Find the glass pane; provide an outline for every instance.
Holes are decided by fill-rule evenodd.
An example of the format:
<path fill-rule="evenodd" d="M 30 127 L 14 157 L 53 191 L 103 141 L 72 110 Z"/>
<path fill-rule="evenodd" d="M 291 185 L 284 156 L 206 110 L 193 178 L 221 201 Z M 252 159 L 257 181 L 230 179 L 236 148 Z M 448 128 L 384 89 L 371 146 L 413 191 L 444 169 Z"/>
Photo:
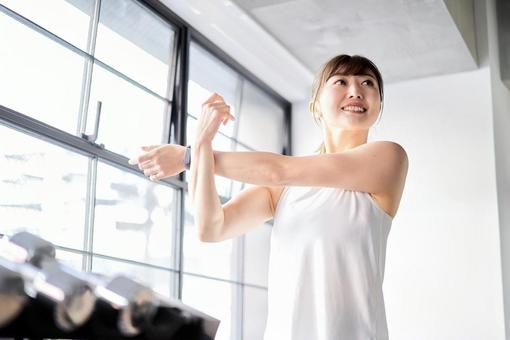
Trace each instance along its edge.
<path fill-rule="evenodd" d="M 215 91 L 222 96 L 230 107 L 231 114 L 235 116 L 236 120 L 220 126 L 219 130 L 228 136 L 234 136 L 235 125 L 238 121 L 237 116 L 238 95 L 240 87 L 240 79 L 239 75 L 214 56 L 196 44 L 191 42 L 190 49 L 190 59 L 188 89 L 188 100 L 187 104 L 188 112 L 192 114 L 196 117 L 199 117 L 201 110 L 201 106 L 206 99 Z"/>
<path fill-rule="evenodd" d="M 244 291 L 243 336 L 243 340 L 259 340 L 263 338 L 266 325 L 267 313 L 267 291 L 262 289 L 254 288 L 245 286 Z"/>
<path fill-rule="evenodd" d="M 172 297 L 174 279 L 175 274 L 169 271 L 153 268 L 147 266 L 102 258 L 103 257 L 93 256 L 92 261 L 92 272 L 105 275 L 110 278 L 116 275 L 121 274 L 131 278 L 142 284 L 147 286 L 163 296 Z"/>
<path fill-rule="evenodd" d="M 59 262 L 76 270 L 81 271 L 83 270 L 83 258 L 85 255 L 67 251 L 56 248 L 56 258 L 57 258 Z"/>
<path fill-rule="evenodd" d="M 171 26 L 143 6 L 134 1 L 102 1 L 96 43 L 95 57 L 166 98 L 170 71 L 175 31 Z"/>
<path fill-rule="evenodd" d="M 233 324 L 233 320 L 235 313 L 235 307 L 236 285 L 232 284 L 208 279 L 204 279 L 184 274 L 183 279 L 182 302 L 203 312 L 221 321 L 216 335 L 215 340 L 221 340 L 234 339 L 232 330 Z"/>
<path fill-rule="evenodd" d="M 285 134 L 284 125 L 284 110 L 266 94 L 257 87 L 248 81 L 243 81 L 243 91 L 240 116 L 239 119 L 239 129 L 237 139 L 247 145 L 258 151 L 263 151 L 281 153 L 283 149 L 283 138 Z"/>
<path fill-rule="evenodd" d="M 144 91 L 104 69 L 96 64 L 94 67 L 87 125 L 87 134 L 92 134 L 94 127 L 98 102 L 101 101 L 101 116 L 97 143 L 103 143 L 107 149 L 131 158 L 140 154 L 140 146 L 147 145 L 162 144 L 166 139 L 165 133 L 167 121 L 168 107 L 167 103 Z"/>
<path fill-rule="evenodd" d="M 267 279 L 270 249 L 271 224 L 264 223 L 260 226 L 245 234 L 245 246 L 244 253 L 245 251 L 244 266 L 244 282 L 261 286 L 267 287 Z"/>
<path fill-rule="evenodd" d="M 5 6 L 41 26 L 70 43 L 86 52 L 90 18 L 93 9 L 93 0 L 87 0 L 46 1 L 23 0 L 0 0 L 0 4 Z"/>
<path fill-rule="evenodd" d="M 187 117 L 186 133 L 187 141 L 187 145 L 193 144 L 194 140 L 195 142 L 197 122 L 197 118 L 194 117 L 188 114 Z"/>
<path fill-rule="evenodd" d="M 153 183 L 142 177 L 128 173 L 100 162 L 98 166 L 94 228 L 93 252 L 121 258 L 173 268 L 174 235 L 176 190 L 160 184 Z"/>
<path fill-rule="evenodd" d="M 86 183 L 88 162 L 87 158 L 64 149 L 0 125 L 0 145 L 6 146 L 0 151 L 0 193 L 0 205 L 1 227 L 2 233 L 11 235 L 18 231 L 25 230 L 35 234 L 55 244 L 76 249 L 83 250 L 84 236 Z"/>
<path fill-rule="evenodd" d="M 191 211 L 191 204 L 189 200 L 189 195 L 185 194 L 185 226 L 183 238 L 183 255 L 184 257 L 183 270 L 189 273 L 195 273 L 208 276 L 227 279 L 235 280 L 236 276 L 235 268 L 237 267 L 235 259 L 237 258 L 233 246 L 233 239 L 220 242 L 201 242 L 198 238 L 198 232 L 194 224 L 193 217 Z"/>
<path fill-rule="evenodd" d="M 219 133 L 217 133 L 212 142 L 213 150 L 222 151 L 232 151 L 232 140 Z M 216 175 L 215 178 L 216 188 L 219 195 L 227 198 L 230 197 L 231 185 L 231 180 L 225 177 L 220 176 Z M 195 136 L 196 130 L 197 120 L 193 116 L 187 115 L 187 131 L 188 141 L 194 141 L 194 139 L 190 140 L 190 136 Z M 192 144 L 192 142 L 187 144 Z"/>
<path fill-rule="evenodd" d="M 0 104 L 68 132 L 75 134 L 80 101 L 84 60 L 76 54 L 0 12 Z"/>

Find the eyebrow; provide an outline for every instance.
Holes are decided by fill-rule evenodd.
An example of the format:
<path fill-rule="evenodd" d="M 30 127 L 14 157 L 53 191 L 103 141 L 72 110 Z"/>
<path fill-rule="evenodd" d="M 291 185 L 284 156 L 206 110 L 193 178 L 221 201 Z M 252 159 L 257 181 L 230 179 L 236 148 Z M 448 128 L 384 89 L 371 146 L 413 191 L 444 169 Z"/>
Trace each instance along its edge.
<path fill-rule="evenodd" d="M 376 83 L 379 87 L 377 79 L 373 76 L 372 75 L 363 73 L 364 74 L 356 74 L 353 76 L 366 76 L 372 78 L 375 84 Z M 345 74 L 337 73 L 333 73 L 327 80 L 328 83 L 329 81 L 329 80 L 335 76 L 348 76 Z"/>
<path fill-rule="evenodd" d="M 363 74 L 354 74 L 354 76 L 367 76 L 375 80 L 377 79 L 373 76 L 369 74 L 361 73 Z M 332 74 L 330 78 L 331 78 L 335 76 L 348 76 L 345 74 L 339 73 L 336 73 Z"/>

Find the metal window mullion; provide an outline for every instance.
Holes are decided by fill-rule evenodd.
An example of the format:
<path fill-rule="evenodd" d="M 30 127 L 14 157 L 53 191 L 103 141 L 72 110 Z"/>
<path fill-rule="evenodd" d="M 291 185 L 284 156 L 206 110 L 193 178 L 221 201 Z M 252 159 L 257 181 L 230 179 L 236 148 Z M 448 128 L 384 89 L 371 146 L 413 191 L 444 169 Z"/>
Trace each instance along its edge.
<path fill-rule="evenodd" d="M 175 190 L 175 194 L 178 198 L 174 207 L 175 210 L 174 219 L 172 226 L 177 226 L 174 228 L 173 247 L 173 258 L 174 262 L 173 267 L 177 270 L 177 275 L 173 275 L 173 290 L 170 295 L 181 300 L 182 296 L 182 283 L 183 267 L 183 253 L 182 253 L 184 238 L 183 239 L 185 219 L 185 198 L 184 200 L 185 190 Z"/>
<path fill-rule="evenodd" d="M 235 251 L 233 255 L 235 263 L 236 282 L 237 281 L 242 283 L 234 286 L 237 288 L 235 289 L 233 314 L 232 331 L 235 339 L 243 339 L 244 299 L 244 247 L 246 235 L 243 235 L 234 239 Z M 234 151 L 237 143 L 243 95 L 244 79 L 239 73 L 236 90 L 236 101 L 235 106 L 237 107 L 236 118 L 231 145 L 232 145 L 231 149 Z M 233 192 L 233 181 L 230 181 L 230 189 L 228 194 L 231 199 Z"/>
<path fill-rule="evenodd" d="M 171 63 L 168 72 L 166 97 L 170 100 L 166 107 L 166 112 L 165 119 L 162 126 L 164 126 L 162 140 L 171 143 L 179 143 L 179 141 L 174 140 L 171 134 L 172 114 L 180 114 L 173 108 L 177 107 L 174 105 L 175 101 L 174 96 L 177 96 L 175 92 L 178 63 L 180 59 L 178 54 L 179 52 L 181 41 L 180 30 L 176 31 L 173 31 L 174 37 L 174 44 L 170 50 L 171 56 Z"/>
<path fill-rule="evenodd" d="M 238 79 L 236 88 L 235 99 L 235 106 L 237 109 L 236 115 L 237 115 L 236 119 L 234 122 L 234 129 L 232 137 L 228 136 L 231 141 L 231 150 L 236 152 L 237 146 L 237 137 L 239 125 L 239 118 L 242 104 L 243 80 L 242 76 L 238 74 Z M 228 197 L 231 198 L 233 193 L 234 182 L 232 179 L 229 186 Z"/>
<path fill-rule="evenodd" d="M 91 157 L 88 162 L 87 183 L 87 188 L 85 205 L 85 217 L 84 240 L 84 251 L 89 254 L 93 254 L 93 239 L 95 208 L 96 197 L 97 175 L 98 157 Z M 86 255 L 83 259 L 83 270 L 88 271 L 92 271 L 92 255 Z"/>
<path fill-rule="evenodd" d="M 241 283 L 235 285 L 236 287 L 234 298 L 235 298 L 234 309 L 234 318 L 232 327 L 232 331 L 234 335 L 234 339 L 242 339 L 243 335 L 244 290 L 244 246 L 246 238 L 246 234 L 241 236 L 234 239 L 235 251 L 238 255 L 234 254 L 236 269 L 236 281 Z"/>
<path fill-rule="evenodd" d="M 77 136 L 82 136 L 86 131 L 87 117 L 90 97 L 92 77 L 94 62 L 93 56 L 95 53 L 95 49 L 101 4 L 101 0 L 95 0 L 93 12 L 90 19 L 87 46 L 87 54 L 92 57 L 86 57 L 84 63 L 84 67 L 82 87 L 82 94 L 80 98 L 80 105 L 77 130 Z"/>
<path fill-rule="evenodd" d="M 240 139 L 239 138 L 238 134 L 239 132 L 239 128 L 241 113 L 243 100 L 244 92 L 244 78 L 240 75 L 238 75 L 238 87 L 236 91 L 236 98 L 237 116 L 235 122 L 233 137 L 236 140 Z"/>
<path fill-rule="evenodd" d="M 187 86 L 189 70 L 189 50 L 190 38 L 189 31 L 184 27 L 179 30 L 176 40 L 175 50 L 174 79 L 172 102 L 172 109 L 169 127 L 170 128 L 168 141 L 171 143 L 177 143 L 182 145 L 186 142 L 187 108 Z M 185 214 L 186 214 L 185 199 L 185 195 L 187 190 L 187 186 L 180 190 L 180 196 L 178 209 L 180 218 L 177 224 L 176 230 L 178 242 L 178 247 L 175 252 L 177 257 L 176 259 L 178 274 L 177 280 L 178 284 L 177 291 L 177 298 L 182 299 L 183 282 L 184 244 Z M 186 173 L 184 170 L 179 176 L 179 180 L 186 184 L 185 179 Z"/>

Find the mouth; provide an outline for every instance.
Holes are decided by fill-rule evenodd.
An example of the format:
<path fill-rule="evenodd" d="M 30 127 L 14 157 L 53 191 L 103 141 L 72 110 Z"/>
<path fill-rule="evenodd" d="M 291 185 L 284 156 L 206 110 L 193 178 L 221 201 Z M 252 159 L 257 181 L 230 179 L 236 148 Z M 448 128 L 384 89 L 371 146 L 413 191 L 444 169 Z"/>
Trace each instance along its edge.
<path fill-rule="evenodd" d="M 342 110 L 348 112 L 357 114 L 361 114 L 366 112 L 367 110 L 366 108 L 359 106 L 350 105 L 350 106 L 341 107 Z"/>

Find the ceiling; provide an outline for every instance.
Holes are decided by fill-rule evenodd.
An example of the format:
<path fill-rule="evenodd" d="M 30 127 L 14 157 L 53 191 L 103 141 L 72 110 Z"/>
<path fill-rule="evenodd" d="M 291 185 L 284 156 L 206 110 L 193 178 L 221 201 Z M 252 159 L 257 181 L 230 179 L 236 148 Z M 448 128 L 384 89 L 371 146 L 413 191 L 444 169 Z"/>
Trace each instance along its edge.
<path fill-rule="evenodd" d="M 314 75 L 323 63 L 337 54 L 359 54 L 370 58 L 379 68 L 386 83 L 472 70 L 477 68 L 477 52 L 475 35 L 474 0 L 206 0 L 158 0 L 277 93 L 290 101 L 308 100 Z"/>
<path fill-rule="evenodd" d="M 335 55 L 343 53 L 364 55 L 374 61 L 379 67 L 386 82 L 393 82 L 422 77 L 446 74 L 475 69 L 477 64 L 474 20 L 473 15 L 473 0 L 326 0 L 231 0 L 278 41 L 308 69 L 315 74 L 323 63 Z"/>

